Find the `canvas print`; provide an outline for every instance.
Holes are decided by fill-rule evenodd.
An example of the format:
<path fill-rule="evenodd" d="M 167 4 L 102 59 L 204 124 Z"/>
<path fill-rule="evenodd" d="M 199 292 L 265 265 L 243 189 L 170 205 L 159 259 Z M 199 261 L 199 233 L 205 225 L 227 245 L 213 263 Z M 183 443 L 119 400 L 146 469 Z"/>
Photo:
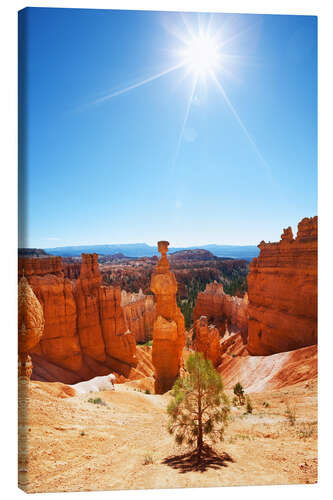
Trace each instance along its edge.
<path fill-rule="evenodd" d="M 18 302 L 18 486 L 28 493 L 316 483 L 317 475 L 317 17 L 305 16 L 39 8 L 27 8 L 19 12 L 19 229 Z"/>

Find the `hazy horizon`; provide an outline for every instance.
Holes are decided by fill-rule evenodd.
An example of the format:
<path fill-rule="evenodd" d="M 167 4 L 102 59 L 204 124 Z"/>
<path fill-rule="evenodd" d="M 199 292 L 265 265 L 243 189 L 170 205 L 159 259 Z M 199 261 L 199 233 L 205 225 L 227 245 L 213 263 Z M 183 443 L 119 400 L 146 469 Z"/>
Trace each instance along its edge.
<path fill-rule="evenodd" d="M 81 244 L 52 246 L 41 248 L 44 249 L 60 248 L 73 247 L 80 247 L 103 246 L 130 246 L 141 245 L 150 247 L 157 247 L 157 241 L 155 244 L 151 244 L 144 242 L 126 243 L 101 243 L 93 244 L 95 243 L 87 244 Z M 191 244 L 186 246 L 182 245 L 174 245 L 170 244 L 168 248 L 189 248 L 193 249 L 193 247 L 213 246 L 232 247 L 237 247 L 258 246 L 256 245 L 241 245 L 225 244 L 209 243 L 204 244 Z"/>
<path fill-rule="evenodd" d="M 297 224 L 293 225 L 289 224 L 288 226 L 283 227 L 274 234 L 272 239 L 270 239 L 263 237 L 259 241 L 250 243 L 236 243 L 222 242 L 210 241 L 182 244 L 181 241 L 175 242 L 171 241 L 166 237 L 162 239 L 169 241 L 171 247 L 185 247 L 183 248 L 199 246 L 200 247 L 212 245 L 223 246 L 258 246 L 262 240 L 267 241 L 275 242 L 279 241 L 284 228 L 290 226 L 292 229 L 294 237 L 295 238 L 297 234 Z M 64 242 L 60 244 L 57 239 L 50 238 L 48 245 L 38 247 L 34 246 L 26 247 L 24 248 L 39 248 L 44 249 L 83 246 L 94 246 L 115 245 L 119 246 L 124 245 L 140 245 L 157 246 L 158 240 L 150 242 L 144 241 L 125 241 L 117 242 L 111 241 L 89 242 L 76 243 L 68 242 Z M 312 217 L 318 214 L 313 214 L 311 215 L 307 215 L 303 217 Z"/>
<path fill-rule="evenodd" d="M 313 16 L 222 14 L 204 14 L 140 11 L 28 8 L 21 19 L 20 34 L 25 50 L 20 57 L 24 102 L 20 102 L 20 157 L 24 172 L 20 171 L 19 247 L 46 248 L 103 244 L 110 239 L 128 244 L 143 241 L 155 246 L 158 240 L 167 239 L 172 247 L 202 246 L 207 244 L 230 245 L 258 245 L 261 240 L 278 242 L 283 229 L 291 225 L 295 236 L 301 218 L 317 215 L 317 18 Z M 203 41 L 204 50 L 199 58 Z"/>

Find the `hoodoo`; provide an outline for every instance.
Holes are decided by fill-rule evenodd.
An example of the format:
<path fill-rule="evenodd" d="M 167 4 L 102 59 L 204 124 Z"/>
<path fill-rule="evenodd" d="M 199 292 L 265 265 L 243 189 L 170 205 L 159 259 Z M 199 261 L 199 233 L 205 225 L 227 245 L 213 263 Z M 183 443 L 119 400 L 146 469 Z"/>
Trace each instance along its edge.
<path fill-rule="evenodd" d="M 280 242 L 274 243 L 261 242 L 258 246 L 261 254 L 251 262 L 248 278 L 249 312 L 248 341 L 247 350 L 253 355 L 266 355 L 293 350 L 312 345 L 317 343 L 317 217 L 303 219 L 298 225 L 298 235 L 294 240 L 291 227 L 284 230 Z"/>
<path fill-rule="evenodd" d="M 226 294 L 221 283 L 214 282 L 206 285 L 205 291 L 198 294 L 196 305 L 193 312 L 195 322 L 202 316 L 206 316 L 209 324 L 214 324 L 219 330 L 221 337 L 224 337 L 226 326 L 229 332 L 241 332 L 244 343 L 246 342 L 248 325 L 248 299 L 247 294 L 242 298 L 237 297 Z"/>
<path fill-rule="evenodd" d="M 194 323 L 193 334 L 193 346 L 194 350 L 203 354 L 205 358 L 211 360 L 214 367 L 217 367 L 221 362 L 221 354 L 220 337 L 219 330 L 213 325 L 208 325 L 208 320 L 206 316 L 202 316 Z"/>
<path fill-rule="evenodd" d="M 19 282 L 18 291 L 18 353 L 19 357 L 18 376 L 30 380 L 32 369 L 31 359 L 28 353 L 36 344 L 38 344 L 43 334 L 44 328 L 44 317 L 42 307 L 27 280 L 23 275 Z"/>
<path fill-rule="evenodd" d="M 158 250 L 161 254 L 161 258 L 156 265 L 156 271 L 153 273 L 151 281 L 151 288 L 156 298 L 156 313 L 157 317 L 153 327 L 153 335 L 152 358 L 155 371 L 155 392 L 160 395 L 171 389 L 175 381 L 179 375 L 181 365 L 182 353 L 185 343 L 185 331 L 184 318 L 176 303 L 177 283 L 174 273 L 169 270 L 169 263 L 167 258 L 167 254 L 169 242 L 165 241 L 158 241 Z"/>

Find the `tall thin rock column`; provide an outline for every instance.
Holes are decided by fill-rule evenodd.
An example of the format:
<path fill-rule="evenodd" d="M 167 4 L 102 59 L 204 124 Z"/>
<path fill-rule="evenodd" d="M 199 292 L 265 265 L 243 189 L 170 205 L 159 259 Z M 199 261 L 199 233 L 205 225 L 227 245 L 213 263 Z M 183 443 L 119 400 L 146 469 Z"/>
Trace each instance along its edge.
<path fill-rule="evenodd" d="M 44 317 L 42 307 L 24 275 L 19 281 L 18 292 L 18 486 L 22 489 L 26 491 L 28 487 L 29 480 L 28 475 L 28 456 L 29 452 L 27 438 L 28 433 L 29 387 L 30 378 L 32 373 L 32 363 L 28 352 L 39 343 L 44 331 Z"/>
<path fill-rule="evenodd" d="M 155 394 L 162 394 L 171 389 L 175 381 L 179 375 L 182 364 L 182 352 L 185 345 L 185 329 L 184 318 L 176 303 L 177 283 L 174 273 L 169 270 L 169 263 L 167 256 L 169 242 L 165 241 L 158 241 L 158 250 L 161 254 L 161 258 L 157 263 L 155 272 L 152 275 L 151 284 L 151 288 L 156 298 L 156 314 L 157 318 L 154 323 L 153 330 L 152 360 L 155 370 Z"/>

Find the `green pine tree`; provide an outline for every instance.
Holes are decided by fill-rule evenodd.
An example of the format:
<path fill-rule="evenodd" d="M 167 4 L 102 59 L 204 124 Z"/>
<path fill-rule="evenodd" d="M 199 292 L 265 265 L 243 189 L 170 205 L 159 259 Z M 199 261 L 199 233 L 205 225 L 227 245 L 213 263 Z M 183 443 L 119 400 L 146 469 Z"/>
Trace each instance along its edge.
<path fill-rule="evenodd" d="M 189 356 L 186 363 L 187 374 L 182 378 L 177 379 L 173 387 L 171 395 L 174 397 L 168 406 L 167 411 L 170 417 L 168 429 L 171 434 L 174 434 L 177 445 L 186 444 L 196 448 L 199 461 L 204 444 L 204 440 L 209 440 L 213 443 L 223 439 L 224 431 L 230 409 L 229 402 L 227 397 L 223 390 L 223 383 L 220 375 L 214 368 L 211 361 L 205 359 L 201 353 L 194 353 Z"/>
<path fill-rule="evenodd" d="M 239 381 L 234 387 L 233 390 L 234 394 L 238 397 L 240 406 L 241 405 L 245 405 L 244 404 L 245 401 L 244 390 Z"/>

